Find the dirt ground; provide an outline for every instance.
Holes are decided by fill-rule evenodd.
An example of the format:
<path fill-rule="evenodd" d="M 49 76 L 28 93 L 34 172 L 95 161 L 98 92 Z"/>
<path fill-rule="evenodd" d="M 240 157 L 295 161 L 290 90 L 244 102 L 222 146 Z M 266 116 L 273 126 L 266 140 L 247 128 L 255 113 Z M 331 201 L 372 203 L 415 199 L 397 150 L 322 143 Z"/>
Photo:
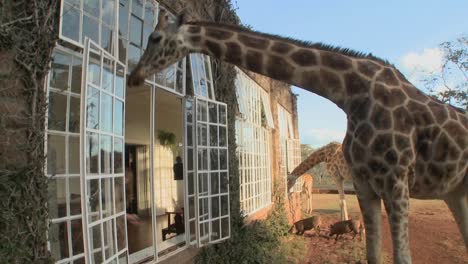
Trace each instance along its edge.
<path fill-rule="evenodd" d="M 444 202 L 435 200 L 425 201 L 411 199 L 410 204 L 410 243 L 413 263 L 417 264 L 438 263 L 436 264 L 448 263 L 452 264 L 459 263 L 468 263 L 468 254 L 455 222 L 452 216 Z M 358 236 L 353 240 L 351 234 L 340 239 L 336 244 L 334 239 L 328 239 L 328 226 L 340 219 L 338 194 L 313 194 L 313 215 L 321 215 L 324 228 L 320 235 L 312 231 L 305 233 L 304 237 L 293 235 L 289 236 L 287 240 L 301 240 L 305 243 L 304 256 L 298 263 L 366 263 L 365 252 L 365 237 L 360 242 Z M 392 263 L 392 245 L 387 216 L 383 210 L 382 226 L 383 238 L 383 263 Z M 354 219 L 360 219 L 360 212 L 356 197 L 348 194 L 346 198 L 350 217 Z"/>

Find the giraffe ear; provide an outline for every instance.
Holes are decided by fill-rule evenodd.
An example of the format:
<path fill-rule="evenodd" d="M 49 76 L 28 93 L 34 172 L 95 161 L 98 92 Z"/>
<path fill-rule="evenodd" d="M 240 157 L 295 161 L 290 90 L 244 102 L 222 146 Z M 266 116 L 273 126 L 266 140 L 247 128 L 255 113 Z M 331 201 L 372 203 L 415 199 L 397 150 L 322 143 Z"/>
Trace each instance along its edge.
<path fill-rule="evenodd" d="M 168 16 L 165 10 L 164 9 L 160 9 L 160 11 L 158 15 L 158 22 L 155 28 L 155 30 L 160 30 L 164 29 L 167 25 L 168 21 Z"/>

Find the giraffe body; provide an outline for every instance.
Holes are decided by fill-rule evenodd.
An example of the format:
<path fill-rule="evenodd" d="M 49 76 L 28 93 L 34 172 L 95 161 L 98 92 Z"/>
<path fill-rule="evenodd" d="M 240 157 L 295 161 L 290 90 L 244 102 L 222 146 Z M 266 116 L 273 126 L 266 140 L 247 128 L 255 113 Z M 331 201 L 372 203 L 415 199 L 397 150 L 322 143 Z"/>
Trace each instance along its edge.
<path fill-rule="evenodd" d="M 294 185 L 296 179 L 320 163 L 325 162 L 327 171 L 333 178 L 340 196 L 340 204 L 342 220 L 348 220 L 348 216 L 345 199 L 344 186 L 344 179 L 351 179 L 351 175 L 349 171 L 348 166 L 344 158 L 341 144 L 336 142 L 332 142 L 318 149 L 312 153 L 303 161 L 290 173 L 288 183 L 288 189 Z"/>
<path fill-rule="evenodd" d="M 395 263 L 411 263 L 408 232 L 409 197 L 424 199 L 443 199 L 452 211 L 468 250 L 468 115 L 464 111 L 442 103 L 426 95 L 417 89 L 392 65 L 371 55 L 325 45 L 298 41 L 277 36 L 260 33 L 242 27 L 204 22 L 185 23 L 180 19 L 168 26 L 166 15 L 160 15 L 158 25 L 149 38 L 147 48 L 139 62 L 128 78 L 129 86 L 142 84 L 145 77 L 160 71 L 192 52 L 203 53 L 254 72 L 300 87 L 330 100 L 347 114 L 347 130 L 343 145 L 343 153 L 350 170 L 365 224 L 368 263 L 379 263 L 381 255 L 381 203 L 382 199 L 388 215 L 392 235 L 394 259 Z"/>

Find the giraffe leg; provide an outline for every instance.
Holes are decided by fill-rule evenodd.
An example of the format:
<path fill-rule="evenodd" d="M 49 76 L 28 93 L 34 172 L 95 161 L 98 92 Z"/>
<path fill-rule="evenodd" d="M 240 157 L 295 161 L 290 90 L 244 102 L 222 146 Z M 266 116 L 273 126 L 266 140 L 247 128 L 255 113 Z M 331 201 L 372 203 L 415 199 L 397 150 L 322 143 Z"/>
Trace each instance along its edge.
<path fill-rule="evenodd" d="M 353 176 L 353 181 L 362 215 L 366 231 L 365 235 L 366 237 L 366 244 L 367 260 L 369 264 L 376 264 L 381 262 L 381 199 L 375 192 L 367 181 L 361 179 Z"/>
<path fill-rule="evenodd" d="M 409 242 L 408 215 L 409 205 L 409 196 L 408 185 L 403 184 L 393 186 L 390 192 L 386 193 L 383 200 L 389 221 L 393 245 L 393 249 L 394 263 L 401 264 L 411 264 L 411 258 Z"/>
<path fill-rule="evenodd" d="M 462 186 L 457 189 L 448 195 L 444 200 L 448 206 L 451 211 L 453 215 L 464 240 L 467 251 L 468 251 L 468 194 Z"/>
<path fill-rule="evenodd" d="M 347 208 L 346 205 L 344 189 L 344 179 L 338 176 L 339 177 L 335 178 L 335 182 L 339 193 L 340 199 L 341 218 L 343 218 L 340 220 L 348 220 Z"/>

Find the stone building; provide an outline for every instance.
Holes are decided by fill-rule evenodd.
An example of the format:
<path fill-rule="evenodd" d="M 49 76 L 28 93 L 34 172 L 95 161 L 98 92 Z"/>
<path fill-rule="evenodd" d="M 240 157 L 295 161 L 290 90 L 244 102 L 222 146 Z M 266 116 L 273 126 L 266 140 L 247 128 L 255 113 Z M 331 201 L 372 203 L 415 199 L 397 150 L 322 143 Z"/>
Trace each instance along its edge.
<path fill-rule="evenodd" d="M 189 249 L 223 241 L 231 236 L 230 215 L 234 199 L 239 199 L 240 208 L 247 216 L 247 220 L 264 218 L 271 208 L 273 200 L 273 187 L 278 185 L 279 195 L 287 196 L 285 188 L 286 174 L 301 160 L 297 121 L 296 99 L 289 86 L 257 74 L 236 69 L 231 95 L 221 92 L 223 78 L 230 78 L 216 60 L 201 54 L 192 54 L 157 75 L 149 77 L 142 86 L 126 88 L 126 76 L 135 66 L 146 46 L 146 40 L 156 25 L 159 10 L 163 8 L 174 14 L 186 6 L 185 1 L 119 0 L 61 0 L 60 10 L 59 39 L 54 49 L 50 72 L 46 81 L 48 104 L 46 123 L 46 161 L 45 172 L 49 180 L 48 204 L 50 223 L 48 238 L 50 252 L 57 263 L 135 263 L 165 260 Z M 224 22 L 225 16 L 215 1 L 198 1 L 198 5 L 192 6 L 193 17 Z M 300 207 L 292 195 L 292 202 L 285 204 L 292 222 L 300 218 Z M 238 193 L 231 193 L 232 184 L 239 184 Z M 301 186 L 300 181 L 294 188 L 299 191 Z"/>

